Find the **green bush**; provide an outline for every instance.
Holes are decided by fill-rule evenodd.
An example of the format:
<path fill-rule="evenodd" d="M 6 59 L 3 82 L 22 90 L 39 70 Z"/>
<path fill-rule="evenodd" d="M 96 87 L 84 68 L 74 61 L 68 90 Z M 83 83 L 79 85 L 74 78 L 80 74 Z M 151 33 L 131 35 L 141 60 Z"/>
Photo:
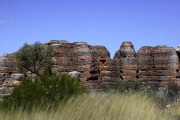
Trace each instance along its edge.
<path fill-rule="evenodd" d="M 103 88 L 103 91 L 109 92 L 107 91 L 122 92 L 133 92 L 140 91 L 142 88 L 141 83 L 139 81 L 133 80 L 122 80 L 117 82 L 113 85 L 107 86 L 103 86 L 102 90 Z"/>
<path fill-rule="evenodd" d="M 84 93 L 86 90 L 81 84 L 79 79 L 71 76 L 67 74 L 62 74 L 61 76 L 54 74 L 50 76 L 50 75 L 46 73 L 35 79 L 34 80 L 29 77 L 27 77 L 21 78 L 22 83 L 18 86 L 15 86 L 12 94 L 4 97 L 2 102 L 1 107 L 6 108 L 10 108 L 14 107 L 15 108 L 20 107 L 31 109 L 34 107 L 46 107 L 50 105 L 55 105 L 59 103 L 60 102 L 65 101 L 72 96 L 78 95 Z"/>
<path fill-rule="evenodd" d="M 115 86 L 116 89 L 121 92 L 128 91 L 139 91 L 141 87 L 141 86 L 140 82 L 133 80 L 129 80 L 127 81 L 119 81 Z"/>

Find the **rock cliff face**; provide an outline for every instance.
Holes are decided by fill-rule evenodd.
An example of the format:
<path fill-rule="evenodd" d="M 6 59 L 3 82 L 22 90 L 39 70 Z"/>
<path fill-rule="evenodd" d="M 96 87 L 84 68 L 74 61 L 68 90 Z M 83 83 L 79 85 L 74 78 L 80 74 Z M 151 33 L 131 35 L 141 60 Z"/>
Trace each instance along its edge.
<path fill-rule="evenodd" d="M 145 82 L 148 84 L 157 84 L 161 85 L 166 84 L 171 81 L 172 81 L 176 82 L 177 78 L 176 75 L 177 77 L 178 66 L 179 60 L 175 49 L 171 47 L 163 46 L 152 47 L 146 46 L 147 47 L 143 47 L 137 52 L 138 66 L 138 70 L 137 68 L 138 73 L 137 75 L 139 79 L 140 80 Z"/>
<path fill-rule="evenodd" d="M 171 47 L 163 46 L 149 47 L 151 46 L 145 46 L 139 49 L 137 54 L 132 43 L 130 42 L 123 42 L 119 50 L 115 54 L 113 59 L 110 58 L 110 54 L 108 50 L 103 46 L 94 46 L 90 45 L 85 42 L 78 42 L 70 43 L 64 40 L 58 41 L 60 40 L 52 40 L 44 45 L 52 45 L 56 53 L 53 58 L 53 71 L 58 71 L 59 73 L 76 71 L 79 72 L 79 76 L 83 85 L 90 89 L 95 90 L 99 89 L 99 87 L 106 85 L 110 85 L 119 80 L 130 80 L 130 79 L 142 81 L 144 84 L 159 85 L 163 85 L 171 81 L 180 84 L 178 82 L 180 79 L 180 64 L 179 60 L 180 52 Z M 20 76 L 23 74 L 18 74 L 17 64 L 16 63 L 15 58 L 13 54 L 8 54 L 0 57 L 0 94 L 6 94 L 6 91 L 11 90 L 13 84 L 19 84 L 18 77 L 16 76 Z"/>

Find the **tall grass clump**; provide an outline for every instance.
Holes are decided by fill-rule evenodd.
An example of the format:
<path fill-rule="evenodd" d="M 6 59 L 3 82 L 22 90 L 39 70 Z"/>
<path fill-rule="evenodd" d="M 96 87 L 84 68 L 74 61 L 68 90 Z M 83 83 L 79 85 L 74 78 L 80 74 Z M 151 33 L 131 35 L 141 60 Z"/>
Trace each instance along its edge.
<path fill-rule="evenodd" d="M 41 75 L 41 76 L 34 79 L 33 79 L 29 77 L 25 77 L 21 78 L 21 84 L 17 86 L 15 86 L 12 94 L 4 97 L 3 100 L 3 101 L 0 105 L 3 108 L 8 108 L 13 109 L 11 108 L 16 108 L 20 107 L 24 109 L 31 109 L 34 107 L 40 107 L 40 106 L 45 108 L 50 105 L 52 105 L 50 106 L 56 105 L 60 102 L 65 101 L 71 97 L 72 96 L 78 95 L 81 94 L 87 90 L 81 85 L 79 78 L 71 77 L 71 76 L 67 74 L 63 74 L 60 76 L 56 74 L 48 75 L 50 74 L 45 73 Z"/>
<path fill-rule="evenodd" d="M 5 120 L 17 120 L 71 120 L 171 120 L 169 116 L 164 114 L 157 107 L 154 103 L 152 99 L 144 95 L 136 93 L 137 94 L 120 94 L 116 93 L 112 94 L 108 93 L 89 93 L 91 94 L 86 94 L 74 97 L 67 100 L 66 104 L 59 106 L 58 109 L 44 110 L 38 108 L 34 109 L 31 113 L 29 113 L 21 109 L 17 111 L 13 112 L 10 113 L 12 114 L 4 113 L 0 112 L 0 117 L 2 118 L 6 118 Z"/>
<path fill-rule="evenodd" d="M 73 119 L 95 120 L 93 119 L 101 120 L 111 120 L 109 119 L 116 120 L 135 120 L 133 119 L 140 120 L 145 120 L 143 119 L 150 120 L 161 119 L 162 115 L 158 109 L 153 103 L 153 100 L 147 97 L 140 94 L 120 94 L 100 93 L 98 94 L 92 94 L 84 96 L 82 96 L 74 101 L 70 100 L 74 102 L 69 102 L 66 107 L 62 110 L 63 114 L 70 114 L 67 116 L 62 116 L 62 119 L 69 119 L 67 120 Z M 77 104 L 79 106 L 76 108 Z"/>

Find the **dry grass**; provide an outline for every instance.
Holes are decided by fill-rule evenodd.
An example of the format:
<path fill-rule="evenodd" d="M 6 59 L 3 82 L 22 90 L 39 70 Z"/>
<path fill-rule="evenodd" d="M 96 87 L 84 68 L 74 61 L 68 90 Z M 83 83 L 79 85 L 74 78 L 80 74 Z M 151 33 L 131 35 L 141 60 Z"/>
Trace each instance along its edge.
<path fill-rule="evenodd" d="M 84 95 L 70 99 L 65 105 L 57 107 L 59 108 L 55 110 L 48 110 L 34 109 L 31 113 L 22 110 L 10 111 L 6 113 L 2 111 L 0 113 L 0 119 L 5 120 L 169 120 L 168 115 L 164 114 L 157 108 L 153 102 L 153 100 L 144 95 L 138 94 L 134 94 L 128 95 L 120 94 L 98 93 L 90 93 L 92 94 Z"/>
<path fill-rule="evenodd" d="M 176 115 L 180 116 L 180 101 L 178 100 L 179 101 L 175 101 L 175 102 L 168 105 L 167 107 L 168 108 L 164 110 L 165 115 L 166 114 L 170 114 L 172 116 L 178 116 Z"/>

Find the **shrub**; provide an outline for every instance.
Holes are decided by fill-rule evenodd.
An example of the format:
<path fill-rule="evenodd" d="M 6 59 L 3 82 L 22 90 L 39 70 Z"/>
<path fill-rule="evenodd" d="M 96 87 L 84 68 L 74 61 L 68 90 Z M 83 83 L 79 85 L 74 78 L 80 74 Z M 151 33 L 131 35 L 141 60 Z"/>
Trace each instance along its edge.
<path fill-rule="evenodd" d="M 169 82 L 168 84 L 164 85 L 158 84 L 160 85 L 156 84 L 158 85 L 151 85 L 143 86 L 142 91 L 140 91 L 144 93 L 148 96 L 153 98 L 155 103 L 156 103 L 156 104 L 160 109 L 164 109 L 168 104 L 171 104 L 176 101 L 179 97 L 179 89 L 177 85 L 178 84 L 176 84 L 173 82 Z"/>
<path fill-rule="evenodd" d="M 55 105 L 59 103 L 60 102 L 65 101 L 72 96 L 74 96 L 80 94 L 81 94 L 87 90 L 81 85 L 79 78 L 71 77 L 71 76 L 67 74 L 62 74 L 61 76 L 57 75 L 54 74 L 50 76 L 49 74 L 45 73 L 44 74 L 37 78 L 33 80 L 29 77 L 25 77 L 21 78 L 22 81 L 20 85 L 19 86 L 15 86 L 12 94 L 4 97 L 3 100 L 3 102 L 1 106 L 4 108 L 9 108 L 16 107 L 14 108 L 21 107 L 31 109 L 36 106 L 45 107 L 48 105 Z"/>
<path fill-rule="evenodd" d="M 176 101 L 179 97 L 179 90 L 176 84 L 172 82 L 169 82 L 166 86 L 158 88 L 160 89 L 155 91 L 154 92 L 154 97 L 155 101 L 160 108 L 165 108 L 167 105 L 172 103 Z"/>
<path fill-rule="evenodd" d="M 141 82 L 140 81 L 132 80 L 122 80 L 124 81 L 119 81 L 114 84 L 114 85 L 112 84 L 104 86 L 101 86 L 102 91 L 107 92 L 117 92 L 124 93 L 122 92 L 131 93 L 140 92 L 140 93 L 150 97 L 153 98 L 153 99 L 156 104 L 160 109 L 164 109 L 168 104 L 171 104 L 176 101 L 179 97 L 179 89 L 175 83 L 174 82 L 170 82 L 166 85 L 161 86 L 159 85 L 154 86 L 148 85 L 148 86 L 141 84 Z"/>
<path fill-rule="evenodd" d="M 103 91 L 108 91 L 123 92 L 133 92 L 140 91 L 142 87 L 141 88 L 141 83 L 139 81 L 133 80 L 122 80 L 117 82 L 113 85 L 107 86 L 103 86 Z"/>
<path fill-rule="evenodd" d="M 133 80 L 130 80 L 126 81 L 119 81 L 115 86 L 115 87 L 119 92 L 130 91 L 139 91 L 141 87 L 139 86 L 141 86 L 140 82 Z"/>

